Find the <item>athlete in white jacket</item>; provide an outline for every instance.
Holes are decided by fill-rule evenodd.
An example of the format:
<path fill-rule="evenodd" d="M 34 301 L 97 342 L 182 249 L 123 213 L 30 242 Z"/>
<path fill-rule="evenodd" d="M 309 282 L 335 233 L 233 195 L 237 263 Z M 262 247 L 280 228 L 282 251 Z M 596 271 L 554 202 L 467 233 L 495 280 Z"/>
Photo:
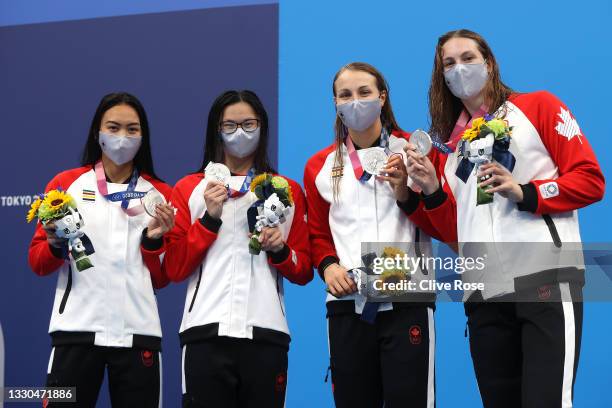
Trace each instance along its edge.
<path fill-rule="evenodd" d="M 300 185 L 287 178 L 295 204 L 289 210 L 285 222 L 274 228 L 264 228 L 261 237 L 263 251 L 258 255 L 249 254 L 249 229 L 246 212 L 258 199 L 249 187 L 254 176 L 263 172 L 274 173 L 267 159 L 268 119 L 264 108 L 258 97 L 251 91 L 226 91 L 214 101 L 209 114 L 203 166 L 197 173 L 186 176 L 177 183 L 172 194 L 172 202 L 178 209 L 176 226 L 168 235 L 168 249 L 165 260 L 169 278 L 173 281 L 189 280 L 180 334 L 182 349 L 183 407 L 283 407 L 287 380 L 287 355 L 290 339 L 285 310 L 283 285 L 285 279 L 301 285 L 308 283 L 313 277 L 305 215 L 305 200 Z M 209 163 L 223 163 L 232 173 L 224 183 L 214 179 L 212 172 L 205 170 Z"/>
<path fill-rule="evenodd" d="M 380 257 L 380 247 L 397 246 L 412 258 L 431 253 L 430 235 L 438 234 L 423 216 L 423 206 L 408 187 L 406 170 L 402 153 L 409 135 L 401 131 L 393 115 L 387 84 L 378 70 L 367 63 L 351 63 L 341 68 L 332 82 L 337 113 L 335 143 L 315 154 L 306 164 L 304 180 L 308 204 L 308 221 L 314 263 L 328 288 L 327 307 L 332 385 L 336 407 L 343 408 L 397 406 L 435 407 L 434 360 L 435 339 L 434 320 L 435 292 L 414 291 L 405 302 L 371 303 L 359 292 L 348 271 L 362 266 L 363 244 L 376 248 Z M 386 164 L 380 175 L 365 172 L 366 153 L 379 154 L 383 151 L 380 161 Z M 411 283 L 434 278 L 434 272 L 417 268 L 411 276 Z M 406 215 L 419 218 L 420 229 Z"/>
<path fill-rule="evenodd" d="M 464 272 L 463 281 L 485 284 L 484 290 L 465 292 L 465 306 L 470 334 L 470 347 L 483 404 L 488 408 L 513 407 L 571 407 L 582 329 L 582 288 L 585 278 L 577 210 L 602 199 L 604 190 L 604 178 L 591 147 L 568 108 L 549 92 L 515 93 L 501 81 L 495 57 L 484 39 L 476 33 L 466 30 L 451 31 L 440 37 L 436 51 L 430 94 L 432 133 L 450 145 L 455 145 L 472 118 L 493 117 L 505 119 L 512 130 L 508 149 L 494 146 L 493 161 L 475 170 L 456 151 L 447 155 L 435 150 L 427 157 L 416 153 L 413 146 L 407 147 L 409 175 L 423 190 L 422 200 L 432 221 L 447 242 L 459 242 L 460 254 L 476 243 L 486 249 L 491 267 Z M 476 199 L 478 186 L 494 194 L 492 203 L 477 205 Z"/>
<path fill-rule="evenodd" d="M 160 403 L 161 333 L 155 290 L 168 284 L 161 261 L 165 248 L 162 237 L 174 225 L 174 210 L 167 204 L 158 205 L 153 216 L 144 211 L 139 199 L 148 191 L 155 190 L 169 199 L 170 187 L 155 177 L 151 156 L 149 127 L 144 109 L 138 99 L 128 93 L 115 93 L 104 96 L 93 118 L 83 157 L 82 167 L 62 172 L 49 181 L 45 191 L 61 188 L 73 197 L 84 220 L 85 248 L 94 267 L 78 272 L 73 258 L 68 254 L 66 241 L 56 237 L 54 224 L 38 224 L 29 251 L 29 262 L 34 272 L 41 276 L 58 273 L 57 289 L 49 329 L 53 346 L 48 367 L 47 387 L 75 387 L 78 407 L 94 407 L 107 368 L 112 406 L 158 407 Z"/>

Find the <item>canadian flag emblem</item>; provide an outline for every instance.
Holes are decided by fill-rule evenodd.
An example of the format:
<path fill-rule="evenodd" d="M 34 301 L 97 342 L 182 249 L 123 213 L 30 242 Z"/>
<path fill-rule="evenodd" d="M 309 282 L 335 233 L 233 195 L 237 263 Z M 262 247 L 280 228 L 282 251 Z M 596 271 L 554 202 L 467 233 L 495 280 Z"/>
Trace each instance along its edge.
<path fill-rule="evenodd" d="M 559 135 L 566 137 L 570 141 L 576 135 L 581 144 L 582 142 L 580 136 L 582 136 L 581 131 L 577 122 L 572 116 L 569 111 L 561 107 L 560 109 L 561 111 L 558 115 L 561 120 L 557 124 L 555 128 Z"/>

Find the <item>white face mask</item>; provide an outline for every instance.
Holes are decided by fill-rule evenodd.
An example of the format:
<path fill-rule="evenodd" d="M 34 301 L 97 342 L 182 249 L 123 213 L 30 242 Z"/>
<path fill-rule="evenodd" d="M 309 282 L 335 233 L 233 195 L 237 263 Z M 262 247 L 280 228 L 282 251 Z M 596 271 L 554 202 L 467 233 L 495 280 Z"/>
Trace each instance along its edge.
<path fill-rule="evenodd" d="M 380 102 L 380 98 L 365 100 L 356 99 L 336 106 L 337 114 L 347 128 L 358 131 L 362 131 L 373 125 L 376 120 L 381 114 L 382 107 Z"/>
<path fill-rule="evenodd" d="M 446 83 L 453 95 L 463 100 L 471 98 L 481 92 L 487 82 L 488 76 L 487 65 L 485 61 L 484 63 L 468 64 L 457 64 L 444 73 Z"/>
<path fill-rule="evenodd" d="M 118 165 L 122 165 L 132 160 L 138 152 L 142 142 L 142 136 L 135 136 L 113 135 L 101 132 L 99 134 L 99 143 L 105 155 L 113 162 Z"/>
<path fill-rule="evenodd" d="M 221 133 L 221 137 L 224 143 L 224 147 L 230 155 L 240 158 L 244 158 L 252 154 L 257 148 L 260 137 L 260 128 L 258 128 L 252 132 L 245 132 L 242 128 L 238 128 L 234 133 L 229 134 Z"/>

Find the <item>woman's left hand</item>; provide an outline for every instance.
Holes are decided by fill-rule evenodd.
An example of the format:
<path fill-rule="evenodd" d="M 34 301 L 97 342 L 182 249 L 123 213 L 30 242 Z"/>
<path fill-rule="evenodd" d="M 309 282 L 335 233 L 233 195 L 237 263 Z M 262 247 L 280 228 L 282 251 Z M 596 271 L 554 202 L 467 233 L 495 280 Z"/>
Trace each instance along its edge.
<path fill-rule="evenodd" d="M 480 183 L 479 186 L 488 193 L 498 193 L 502 196 L 514 202 L 519 203 L 523 201 L 523 193 L 521 187 L 513 178 L 511 172 L 502 165 L 496 162 L 492 162 L 480 166 L 478 171 L 477 178 Z M 479 181 L 486 176 L 490 176 L 489 178 L 481 182 Z M 487 187 L 492 187 L 488 189 Z"/>
<path fill-rule="evenodd" d="M 259 235 L 259 240 L 261 244 L 264 251 L 268 251 L 276 253 L 282 250 L 284 246 L 284 243 L 281 231 L 278 227 L 264 227 Z"/>
<path fill-rule="evenodd" d="M 402 155 L 398 154 L 394 154 L 389 158 L 385 167 L 377 178 L 383 181 L 388 181 L 392 188 L 393 188 L 396 200 L 400 202 L 404 202 L 408 199 L 409 193 L 409 189 L 407 185 L 407 176 L 408 178 L 406 167 L 404 163 Z"/>
<path fill-rule="evenodd" d="M 151 239 L 159 239 L 166 233 L 174 227 L 175 221 L 175 212 L 173 207 L 169 204 L 158 204 L 155 211 L 156 216 L 151 219 L 148 224 L 147 233 L 147 237 Z"/>

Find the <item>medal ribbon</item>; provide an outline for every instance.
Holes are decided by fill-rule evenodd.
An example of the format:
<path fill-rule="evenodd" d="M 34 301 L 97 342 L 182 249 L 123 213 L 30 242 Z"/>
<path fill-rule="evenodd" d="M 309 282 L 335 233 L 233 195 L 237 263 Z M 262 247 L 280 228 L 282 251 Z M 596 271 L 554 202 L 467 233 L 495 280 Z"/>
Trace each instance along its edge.
<path fill-rule="evenodd" d="M 446 145 L 447 148 L 451 149 L 451 153 L 455 151 L 457 146 L 460 139 L 461 134 L 465 131 L 466 128 L 471 127 L 472 122 L 474 118 L 482 117 L 487 114 L 488 108 L 483 104 L 475 114 L 470 118 L 468 113 L 464 108 L 462 111 L 457 121 Z M 440 144 L 439 141 L 435 143 Z"/>
<path fill-rule="evenodd" d="M 444 154 L 449 155 L 447 154 L 453 153 L 455 149 L 450 147 L 451 146 L 432 139 L 431 142 L 432 142 L 432 146 Z"/>
<path fill-rule="evenodd" d="M 255 174 L 255 168 L 253 167 L 251 168 L 250 168 L 244 180 L 240 189 L 239 190 L 235 190 L 231 188 L 228 187 L 228 195 L 230 198 L 234 198 L 239 197 L 245 194 L 249 189 Z"/>
<path fill-rule="evenodd" d="M 108 193 L 108 187 L 102 161 L 100 160 L 95 164 L 94 169 L 97 181 L 98 190 L 103 197 L 112 202 L 121 201 L 121 209 L 129 216 L 135 216 L 144 212 L 143 206 L 139 205 L 129 208 L 129 201 L 133 199 L 141 199 L 147 192 L 137 192 L 135 190 L 139 176 L 137 169 L 134 167 L 127 189 L 123 191 L 111 194 Z"/>

